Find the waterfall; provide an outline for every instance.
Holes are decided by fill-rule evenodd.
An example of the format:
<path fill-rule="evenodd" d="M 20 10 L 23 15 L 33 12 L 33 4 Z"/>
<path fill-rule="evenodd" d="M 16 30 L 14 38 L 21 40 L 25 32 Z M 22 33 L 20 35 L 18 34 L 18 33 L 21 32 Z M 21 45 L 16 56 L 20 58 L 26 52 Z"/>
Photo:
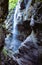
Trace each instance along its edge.
<path fill-rule="evenodd" d="M 19 27 L 18 28 L 18 24 L 19 26 L 22 25 L 23 25 L 23 22 L 27 20 L 28 20 L 29 12 L 28 11 L 31 4 L 32 0 L 24 0 L 23 4 L 24 2 L 25 6 L 24 4 L 25 8 L 22 10 L 19 9 L 21 8 L 20 5 L 21 4 L 23 0 L 19 0 L 16 6 L 14 14 L 14 18 L 12 17 L 14 22 L 13 23 L 13 29 L 12 34 L 13 32 L 13 37 L 9 40 L 10 39 L 6 39 L 6 43 L 8 46 L 8 48 L 15 52 L 16 51 L 17 51 L 19 47 L 24 40 L 25 33 L 23 37 L 23 33 L 22 36 L 20 30 L 18 30 Z M 23 38 L 23 40 L 20 39 Z M 10 20 L 10 22 L 11 22 L 11 21 Z M 23 32 L 24 32 L 24 31 L 23 30 Z"/>
<path fill-rule="evenodd" d="M 20 5 L 22 1 L 20 0 L 19 0 L 16 7 L 15 11 L 14 18 L 13 31 L 13 42 L 12 40 L 13 47 L 14 49 L 12 50 L 16 51 L 19 47 L 20 46 L 22 41 L 20 39 L 19 41 L 17 37 L 20 35 L 21 35 L 17 28 L 18 23 L 19 24 L 22 24 L 24 22 L 22 21 L 28 20 L 28 11 L 31 4 L 32 0 L 27 0 L 29 1 L 24 0 L 25 6 L 26 8 L 25 9 L 21 11 L 20 8 L 21 8 Z M 26 1 L 27 3 L 28 4 L 25 3 Z M 26 17 L 25 15 L 26 13 Z"/>
<path fill-rule="evenodd" d="M 27 1 L 27 3 L 27 4 L 25 4 L 25 8 L 26 7 L 25 9 L 21 11 L 20 9 L 21 7 L 20 6 L 21 0 L 19 0 L 19 2 L 17 4 L 14 16 L 14 20 L 13 29 L 15 28 L 18 23 L 22 23 L 23 21 L 28 20 L 28 16 L 29 12 L 28 11 L 31 4 L 32 0 L 28 0 L 28 2 L 27 0 L 23 0 L 25 1 L 23 2 L 26 3 L 26 2 Z M 13 31 L 15 31 L 14 29 Z"/>

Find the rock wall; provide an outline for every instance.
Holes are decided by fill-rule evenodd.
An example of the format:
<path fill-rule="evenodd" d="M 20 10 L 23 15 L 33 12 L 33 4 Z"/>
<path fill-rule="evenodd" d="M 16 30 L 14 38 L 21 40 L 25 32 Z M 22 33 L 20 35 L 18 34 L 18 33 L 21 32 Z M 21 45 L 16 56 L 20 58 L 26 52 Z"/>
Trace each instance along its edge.
<path fill-rule="evenodd" d="M 8 13 L 8 0 L 0 0 L 0 22 L 1 22 L 5 20 Z"/>

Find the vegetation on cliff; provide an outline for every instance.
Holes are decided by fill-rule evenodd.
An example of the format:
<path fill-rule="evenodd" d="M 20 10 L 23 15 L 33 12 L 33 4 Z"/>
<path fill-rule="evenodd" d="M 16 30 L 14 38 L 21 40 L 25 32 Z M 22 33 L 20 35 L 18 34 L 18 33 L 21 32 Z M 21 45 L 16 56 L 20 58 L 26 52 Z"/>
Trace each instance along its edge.
<path fill-rule="evenodd" d="M 9 0 L 9 11 L 13 9 L 15 7 L 18 0 Z"/>

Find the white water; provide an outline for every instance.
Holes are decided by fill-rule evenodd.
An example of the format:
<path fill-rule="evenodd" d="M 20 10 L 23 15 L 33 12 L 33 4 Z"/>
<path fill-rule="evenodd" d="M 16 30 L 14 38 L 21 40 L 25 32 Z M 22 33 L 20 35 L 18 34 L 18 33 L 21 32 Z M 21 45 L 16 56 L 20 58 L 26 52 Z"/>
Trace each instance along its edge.
<path fill-rule="evenodd" d="M 17 4 L 14 16 L 14 20 L 13 29 L 13 40 L 12 44 L 14 45 L 14 50 L 16 51 L 19 47 L 21 45 L 21 41 L 16 38 L 16 36 L 20 34 L 18 30 L 17 29 L 17 24 L 20 24 L 18 23 L 22 24 L 23 21 L 28 20 L 28 11 L 31 4 L 32 0 L 28 0 L 28 2 L 25 6 L 27 7 L 25 9 L 21 11 L 20 8 L 20 4 L 22 1 L 23 0 L 19 0 Z M 25 16 L 25 14 L 26 14 L 26 15 Z M 22 19 L 22 17 L 23 17 L 23 18 Z"/>
<path fill-rule="evenodd" d="M 10 49 L 12 49 L 12 51 L 17 51 L 22 42 L 15 37 L 19 36 L 20 33 L 19 32 L 17 28 L 17 24 L 22 24 L 24 22 L 22 21 L 28 20 L 28 15 L 29 17 L 28 13 L 30 13 L 28 11 L 31 4 L 32 0 L 28 0 L 27 4 L 25 4 L 25 6 L 26 8 L 21 11 L 20 8 L 20 4 L 22 1 L 23 0 L 19 0 L 16 6 L 14 17 L 13 30 L 13 37 L 11 43 Z M 25 2 L 27 1 L 25 0 L 24 0 Z"/>
<path fill-rule="evenodd" d="M 28 11 L 31 4 L 32 0 L 28 0 L 28 2 L 25 6 L 27 7 L 25 9 L 21 11 L 20 8 L 20 3 L 23 1 L 19 0 L 17 4 L 14 16 L 14 20 L 13 29 L 13 33 L 16 33 L 16 29 L 15 29 L 18 23 L 21 23 L 21 25 L 23 21 L 28 20 L 28 16 L 29 12 Z M 23 17 L 23 18 L 22 19 L 22 17 Z"/>

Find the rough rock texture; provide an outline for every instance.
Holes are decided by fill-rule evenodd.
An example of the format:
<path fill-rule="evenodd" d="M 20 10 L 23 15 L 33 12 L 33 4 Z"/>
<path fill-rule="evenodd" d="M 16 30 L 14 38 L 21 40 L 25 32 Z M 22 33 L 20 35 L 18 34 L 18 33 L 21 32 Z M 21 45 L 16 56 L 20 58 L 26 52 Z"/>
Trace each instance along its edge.
<path fill-rule="evenodd" d="M 14 61 L 15 62 L 17 62 L 13 64 L 16 65 L 18 65 L 16 64 L 21 65 L 42 65 L 42 61 L 41 63 L 39 63 L 38 56 L 39 52 L 38 54 L 39 43 L 37 39 L 36 35 L 34 31 L 33 30 L 29 37 L 27 37 L 25 41 L 21 43 L 21 46 L 19 48 L 17 53 L 15 53 L 13 57 Z M 40 10 L 38 10 L 39 14 L 41 13 Z M 42 31 L 42 29 L 40 28 L 39 29 L 39 30 L 41 30 Z M 37 28 L 38 29 L 38 28 L 36 26 L 35 30 Z M 42 37 L 42 33 L 41 34 L 41 39 Z M 38 26 L 39 28 L 40 26 Z M 42 7 L 41 6 L 41 8 L 42 8 Z M 38 14 L 38 13 L 37 12 L 37 14 Z M 42 21 L 42 20 L 41 19 L 41 21 Z M 32 21 L 31 20 L 31 22 L 32 22 Z M 34 22 L 34 21 L 33 20 L 33 22 Z M 37 21 L 36 20 L 36 22 L 37 22 Z M 38 21 L 38 23 L 39 23 L 39 22 Z M 41 23 L 42 25 L 42 22 Z M 35 26 L 34 25 L 34 27 L 35 27 Z M 37 30 L 36 31 L 37 33 Z M 41 32 L 39 32 L 39 33 L 40 33 Z M 39 39 L 39 38 L 38 37 L 38 39 Z M 40 43 L 41 43 L 41 42 L 40 41 Z M 42 48 L 41 47 L 41 49 L 42 49 Z M 41 56 L 42 56 L 42 55 L 41 54 Z"/>
<path fill-rule="evenodd" d="M 24 42 L 21 43 L 21 46 L 19 46 L 18 52 L 16 53 L 10 57 L 9 56 L 7 58 L 5 58 L 5 63 L 3 62 L 4 64 L 3 65 L 42 65 L 42 61 L 40 61 L 41 63 L 40 64 L 38 63 L 39 62 L 39 60 L 38 60 L 38 48 L 39 48 L 39 44 L 38 43 L 39 40 L 37 40 L 37 37 L 35 32 L 34 29 L 32 28 L 33 30 L 29 36 L 27 36 L 27 38 L 24 40 Z M 37 31 L 41 29 L 41 31 L 39 33 L 42 32 L 42 29 L 38 27 L 38 28 L 37 27 L 35 28 L 37 33 L 38 33 Z M 23 30 L 24 31 L 24 28 L 20 29 L 22 26 L 19 27 L 18 30 L 22 31 Z M 31 17 L 31 19 L 32 21 L 29 22 L 34 22 L 35 21 L 35 19 Z M 28 21 L 27 20 L 22 22 L 24 26 L 24 22 L 27 22 L 25 24 L 27 24 Z M 40 36 L 42 40 L 42 33 L 41 33 L 41 36 Z M 39 7 L 37 9 L 34 8 L 34 9 L 37 10 Z M 38 22 L 36 21 L 36 22 Z M 19 38 L 19 39 L 21 39 Z M 42 8 L 42 7 L 41 7 Z M 34 10 L 33 10 L 34 11 Z M 35 12 L 36 13 L 36 12 Z M 33 15 L 34 15 L 34 14 Z M 42 21 L 42 20 L 41 21 Z M 41 22 L 42 23 L 42 22 Z M 19 25 L 18 26 L 19 26 Z M 31 26 L 32 27 L 32 26 Z M 35 27 L 35 26 L 34 26 Z M 41 26 L 42 27 L 42 26 Z M 39 28 L 39 29 L 38 28 Z M 38 29 L 38 30 L 37 30 Z M 18 39 L 18 38 L 17 38 Z M 41 41 L 42 42 L 42 41 Z M 42 49 L 42 48 L 41 48 Z M 10 54 L 11 55 L 11 54 Z M 12 58 L 11 58 L 12 57 Z"/>
<path fill-rule="evenodd" d="M 3 25 L 5 25 L 3 23 L 7 16 L 8 13 L 8 0 L 6 0 L 6 1 L 5 0 L 0 0 L 0 49 L 1 49 L 1 47 L 3 47 L 5 41 L 5 30 L 4 30 Z M 5 2 L 4 2 L 5 1 Z M 6 3 L 6 4 L 5 4 Z M 4 6 L 3 5 L 4 5 Z"/>
<path fill-rule="evenodd" d="M 4 1 L 6 0 L 0 0 L 0 22 L 4 21 L 5 20 L 8 13 L 8 0 Z M 5 5 L 5 3 L 6 3 L 6 4 Z M 4 5 L 4 6 L 3 7 L 3 5 Z"/>
<path fill-rule="evenodd" d="M 0 0 L 0 65 L 2 65 L 1 60 L 2 57 L 1 56 L 2 51 L 5 44 L 5 31 L 3 27 L 4 24 L 3 23 L 5 20 L 7 16 L 8 12 L 8 0 Z M 5 5 L 5 3 L 6 3 L 6 4 Z"/>

